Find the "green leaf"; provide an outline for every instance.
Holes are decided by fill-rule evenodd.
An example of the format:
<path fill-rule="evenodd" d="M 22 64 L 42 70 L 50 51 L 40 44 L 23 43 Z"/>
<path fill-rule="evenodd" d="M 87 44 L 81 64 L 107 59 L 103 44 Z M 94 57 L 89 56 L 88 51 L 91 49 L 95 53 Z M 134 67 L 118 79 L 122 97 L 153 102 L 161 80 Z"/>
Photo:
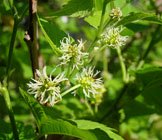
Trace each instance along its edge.
<path fill-rule="evenodd" d="M 150 105 L 156 109 L 158 113 L 161 113 L 162 109 L 162 101 L 161 103 L 162 99 L 162 68 L 148 67 L 149 68 L 145 68 L 141 70 L 137 71 L 137 80 L 140 84 L 141 82 L 141 90 L 142 88 L 141 94 L 144 98 L 145 102 L 149 105 Z"/>
<path fill-rule="evenodd" d="M 144 20 L 150 22 L 151 23 L 158 24 L 162 25 L 162 20 L 155 15 L 154 15 L 144 18 Z"/>
<path fill-rule="evenodd" d="M 162 101 L 161 103 L 162 99 L 162 83 L 161 85 L 162 81 L 162 78 L 158 80 L 150 85 L 146 87 L 145 87 L 141 94 L 142 94 L 142 95 L 144 98 L 147 104 L 148 103 L 150 105 L 152 105 L 157 111 L 157 112 L 161 114 L 162 110 Z"/>
<path fill-rule="evenodd" d="M 137 71 L 136 72 L 136 76 L 137 80 L 141 82 L 143 85 L 145 87 L 151 84 L 153 80 L 154 81 L 155 81 L 162 78 L 161 75 L 162 77 L 162 68 L 155 67 L 151 66 L 147 67 L 144 67 L 144 68 Z"/>
<path fill-rule="evenodd" d="M 133 102 L 132 99 L 129 103 L 129 100 L 127 104 L 125 104 L 124 109 L 125 114 L 126 118 L 125 118 L 126 120 L 130 118 L 138 116 L 149 115 L 155 113 L 155 110 L 148 106 L 148 105 L 135 100 Z"/>
<path fill-rule="evenodd" d="M 78 128 L 87 130 L 98 129 L 99 129 L 105 132 L 111 139 L 116 140 L 124 140 L 122 137 L 112 131 L 113 129 L 106 126 L 97 122 L 94 122 L 86 120 L 73 120 L 73 122 L 75 122 L 77 124 Z"/>
<path fill-rule="evenodd" d="M 95 10 L 102 10 L 103 4 L 103 0 L 94 0 L 95 6 Z"/>
<path fill-rule="evenodd" d="M 99 137 L 97 134 L 101 131 L 94 131 L 97 133 L 93 133 L 93 131 L 89 131 L 85 129 L 85 130 L 79 128 L 74 125 L 73 125 L 70 123 L 61 119 L 51 119 L 47 118 L 49 119 L 42 121 L 40 131 L 41 134 L 58 134 L 70 136 L 79 138 L 85 140 L 99 140 L 100 137 L 102 137 L 106 140 L 109 140 L 107 136 L 106 135 L 101 133 Z"/>
<path fill-rule="evenodd" d="M 49 22 L 46 20 L 42 19 L 38 17 L 38 21 L 42 31 L 45 37 L 52 49 L 56 54 L 60 54 L 61 53 L 59 48 L 57 47 L 60 46 L 60 39 L 61 41 L 63 37 L 68 36 L 61 30 L 60 30 L 56 24 Z"/>
<path fill-rule="evenodd" d="M 122 4 L 121 5 L 121 0 L 115 0 L 115 5 L 116 7 L 120 7 L 122 11 L 122 15 L 125 16 L 126 16 L 133 12 L 136 13 L 141 12 L 141 10 L 139 10 L 137 6 L 135 4 L 131 3 L 127 3 L 126 0 L 122 0 Z M 123 5 L 125 6 L 122 6 Z"/>
<path fill-rule="evenodd" d="M 44 118 L 46 118 L 45 112 L 44 111 L 40 104 L 31 96 L 20 88 L 20 92 L 22 96 L 26 102 L 29 106 L 35 118 L 38 125 L 40 125 L 40 121 Z"/>
<path fill-rule="evenodd" d="M 158 24 L 162 24 L 162 20 L 158 19 L 158 17 L 157 16 L 153 14 L 143 13 L 132 13 L 128 15 L 129 16 L 124 17 L 118 22 L 117 26 L 123 25 L 127 25 L 128 24 L 136 21 L 143 20 L 151 22 Z"/>
<path fill-rule="evenodd" d="M 73 124 L 75 123 L 69 123 L 71 122 L 58 118 L 57 119 L 54 113 L 53 117 L 47 117 L 46 112 L 44 112 L 49 110 L 44 109 L 44 107 L 39 104 L 34 98 L 21 89 L 20 90 L 21 94 L 25 100 L 28 104 L 33 114 L 36 119 L 38 127 L 38 128 L 40 135 L 51 134 L 58 134 L 70 136 L 79 138 L 85 140 L 100 140 L 100 138 L 103 138 L 105 140 L 109 140 L 109 137 L 103 131 L 99 130 L 88 130 L 81 128 L 80 128 Z M 109 129 L 109 134 L 112 135 L 114 135 L 114 133 L 111 133 Z M 51 114 L 51 111 L 50 113 L 47 114 Z M 51 108 L 50 108 L 51 110 L 53 109 Z"/>
<path fill-rule="evenodd" d="M 126 25 L 126 27 L 134 32 L 141 32 L 150 28 L 150 27 L 151 26 L 140 23 L 136 22 L 138 23 L 130 23 Z"/>
<path fill-rule="evenodd" d="M 74 17 L 79 17 L 77 16 L 83 17 L 85 16 L 92 10 L 93 6 L 93 0 L 87 0 L 89 1 L 85 0 L 71 0 L 65 5 L 64 5 L 62 9 L 51 14 L 53 15 L 50 16 L 61 16 L 70 15 Z"/>
<path fill-rule="evenodd" d="M 102 12 L 100 11 L 95 11 L 91 17 L 91 15 L 85 18 L 84 20 L 92 26 L 96 28 L 97 29 L 100 23 L 101 15 Z"/>

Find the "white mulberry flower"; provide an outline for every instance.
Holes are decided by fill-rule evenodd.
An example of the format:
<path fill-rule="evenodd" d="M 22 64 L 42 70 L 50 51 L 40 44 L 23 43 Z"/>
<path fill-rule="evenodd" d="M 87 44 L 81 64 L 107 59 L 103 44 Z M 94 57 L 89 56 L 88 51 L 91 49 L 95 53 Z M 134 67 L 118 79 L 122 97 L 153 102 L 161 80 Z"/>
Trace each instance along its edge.
<path fill-rule="evenodd" d="M 107 28 L 103 34 L 102 33 L 100 43 L 109 47 L 115 48 L 120 47 L 126 44 L 127 38 L 129 37 L 120 35 L 120 32 L 123 30 L 118 28 L 108 27 L 110 28 Z"/>
<path fill-rule="evenodd" d="M 60 94 L 60 86 L 59 84 L 64 81 L 68 79 L 64 78 L 64 74 L 63 73 L 58 75 L 54 78 L 53 79 L 51 74 L 48 78 L 46 71 L 46 67 L 44 67 L 41 73 L 38 69 L 37 71 L 36 69 L 37 79 L 33 79 L 27 84 L 29 89 L 28 88 L 28 93 L 30 94 L 34 94 L 34 96 L 40 103 L 44 105 L 46 104 L 52 106 L 59 101 L 63 99 L 62 98 Z"/>
<path fill-rule="evenodd" d="M 83 44 L 82 40 L 78 40 L 78 44 L 73 43 L 70 38 L 70 36 L 66 37 L 65 36 L 61 42 L 61 46 L 60 47 L 62 51 L 62 55 L 59 59 L 61 60 L 61 65 L 64 65 L 68 63 L 68 64 L 70 63 L 72 65 L 73 69 L 75 68 L 79 69 L 79 66 L 83 65 L 84 61 L 84 57 L 89 55 L 88 54 L 88 53 L 83 52 L 84 48 L 84 42 Z"/>
<path fill-rule="evenodd" d="M 121 12 L 120 8 L 116 8 L 112 9 L 110 13 L 110 17 L 113 19 L 116 19 L 120 20 L 120 19 L 122 16 L 122 10 Z"/>
<path fill-rule="evenodd" d="M 98 70 L 95 74 L 94 72 L 94 68 L 90 67 L 88 68 L 83 68 L 83 70 L 81 74 L 78 74 L 76 79 L 77 79 L 78 84 L 82 85 L 81 86 L 80 88 L 81 88 L 86 98 L 87 97 L 95 97 L 95 95 L 100 93 L 100 89 L 103 88 L 103 80 L 102 82 L 101 78 L 96 78 L 97 74 L 98 76 L 99 71 Z"/>

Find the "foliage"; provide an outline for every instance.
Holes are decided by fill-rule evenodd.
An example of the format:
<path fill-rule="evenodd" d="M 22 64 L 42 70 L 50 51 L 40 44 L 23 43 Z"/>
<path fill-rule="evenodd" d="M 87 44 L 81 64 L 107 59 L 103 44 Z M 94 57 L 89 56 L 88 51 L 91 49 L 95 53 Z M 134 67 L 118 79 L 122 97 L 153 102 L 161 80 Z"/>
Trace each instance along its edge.
<path fill-rule="evenodd" d="M 162 34 L 161 1 L 147 0 L 136 1 L 132 0 L 61 0 L 38 0 L 37 13 L 29 14 L 30 6 L 29 1 L 3 0 L 0 4 L 0 91 L 0 139 L 65 139 L 70 140 L 74 139 L 93 140 L 131 140 L 162 139 L 162 101 L 162 65 L 161 60 L 162 56 L 161 39 Z"/>

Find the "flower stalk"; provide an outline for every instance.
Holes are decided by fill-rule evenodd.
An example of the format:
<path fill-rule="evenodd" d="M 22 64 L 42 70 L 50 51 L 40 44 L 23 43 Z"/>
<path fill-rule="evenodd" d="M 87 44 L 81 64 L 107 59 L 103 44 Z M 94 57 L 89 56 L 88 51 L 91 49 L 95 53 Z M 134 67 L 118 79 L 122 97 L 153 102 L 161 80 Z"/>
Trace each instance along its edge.
<path fill-rule="evenodd" d="M 125 64 L 122 56 L 120 47 L 118 47 L 116 48 L 119 60 L 120 66 L 121 66 L 123 81 L 126 83 L 128 83 L 129 80 L 128 77 Z"/>
<path fill-rule="evenodd" d="M 94 115 L 94 112 L 91 106 L 88 102 L 89 101 L 85 100 L 85 104 L 92 116 Z"/>
<path fill-rule="evenodd" d="M 103 5 L 102 11 L 101 18 L 98 30 L 97 31 L 96 36 L 94 40 L 88 50 L 88 52 L 91 52 L 95 46 L 96 42 L 97 42 L 100 35 L 103 29 L 104 25 L 104 19 L 107 5 L 111 0 L 104 0 Z M 109 22 L 108 20 L 107 22 Z"/>
<path fill-rule="evenodd" d="M 81 86 L 82 85 L 78 84 L 74 86 L 67 90 L 61 94 L 62 98 L 64 96 L 70 92 L 75 90 Z"/>

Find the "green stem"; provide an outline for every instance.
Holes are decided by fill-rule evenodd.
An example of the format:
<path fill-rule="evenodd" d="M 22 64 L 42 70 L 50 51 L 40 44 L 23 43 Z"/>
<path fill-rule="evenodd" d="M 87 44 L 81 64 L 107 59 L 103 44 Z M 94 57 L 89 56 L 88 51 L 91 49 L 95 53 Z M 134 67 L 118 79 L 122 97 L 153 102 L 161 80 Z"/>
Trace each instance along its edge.
<path fill-rule="evenodd" d="M 107 54 L 106 50 L 102 53 L 104 53 L 103 58 L 103 66 L 104 72 L 107 72 L 108 70 L 108 61 L 107 56 L 106 52 Z"/>
<path fill-rule="evenodd" d="M 14 23 L 13 30 L 10 42 L 10 46 L 8 56 L 8 60 L 6 72 L 7 78 L 8 80 L 9 75 L 9 71 L 11 64 L 11 60 L 12 58 L 14 45 L 16 37 L 18 27 L 19 21 L 18 13 L 16 7 L 14 7 L 14 6 L 11 2 L 10 0 L 8 0 L 8 1 L 10 8 L 11 11 L 14 18 Z"/>
<path fill-rule="evenodd" d="M 86 99 L 85 100 L 85 104 L 87 107 L 92 116 L 94 115 L 94 112 L 92 108 Z"/>
<path fill-rule="evenodd" d="M 104 20 L 105 14 L 107 3 L 110 1 L 108 0 L 104 0 L 103 5 L 101 17 L 100 24 L 98 30 L 96 34 L 96 36 L 94 40 L 88 50 L 88 52 L 91 52 L 93 49 L 103 29 L 104 24 Z"/>
<path fill-rule="evenodd" d="M 125 65 L 123 59 L 121 52 L 121 51 L 120 47 L 117 47 L 117 52 L 120 64 L 122 72 L 123 80 L 125 83 L 128 83 L 128 79 Z"/>
<path fill-rule="evenodd" d="M 69 78 L 70 78 L 71 73 L 72 75 L 73 69 L 71 69 L 72 65 L 72 63 L 70 63 L 67 69 L 66 77 Z"/>
<path fill-rule="evenodd" d="M 17 20 L 15 20 L 13 30 L 11 39 L 10 44 L 10 45 L 8 56 L 8 60 L 6 73 L 7 77 L 8 80 L 10 65 L 11 67 L 11 62 L 12 58 L 14 45 L 16 37 L 18 27 L 18 23 Z"/>
<path fill-rule="evenodd" d="M 70 92 L 80 87 L 82 85 L 79 84 L 77 85 L 76 85 L 62 93 L 61 95 L 62 97 L 69 93 Z"/>
<path fill-rule="evenodd" d="M 9 76 L 9 72 L 11 64 L 11 63 L 13 52 L 13 50 L 15 42 L 17 32 L 19 23 L 20 23 L 25 14 L 27 10 L 27 9 L 26 7 L 22 14 L 20 18 L 19 19 L 18 13 L 16 7 L 15 7 L 11 4 L 10 0 L 8 0 L 10 7 L 11 10 L 14 18 L 14 24 L 11 38 L 10 42 L 10 46 L 8 54 L 8 60 L 6 72 L 7 78 L 7 80 Z"/>
<path fill-rule="evenodd" d="M 95 105 L 95 113 L 99 112 L 98 111 L 98 106 L 100 105 L 96 104 Z"/>
<path fill-rule="evenodd" d="M 69 92 L 73 91 L 81 86 L 79 83 L 78 85 L 76 85 L 62 93 L 61 95 L 62 97 L 69 93 Z M 94 113 L 91 107 L 88 103 L 86 99 L 85 101 L 85 104 L 92 115 L 94 115 Z"/>
<path fill-rule="evenodd" d="M 8 90 L 4 87 L 0 87 L 0 92 L 1 92 L 3 96 L 8 110 L 9 116 L 11 123 L 13 134 L 15 140 L 19 140 L 18 132 L 17 129 L 15 120 L 14 115 L 12 108 L 10 99 Z"/>
<path fill-rule="evenodd" d="M 103 76 L 105 80 L 108 80 L 109 79 L 108 66 L 108 62 L 109 60 L 107 56 L 107 50 L 106 48 L 103 52 L 103 59 L 102 57 L 103 61 L 103 69 L 104 75 Z"/>

